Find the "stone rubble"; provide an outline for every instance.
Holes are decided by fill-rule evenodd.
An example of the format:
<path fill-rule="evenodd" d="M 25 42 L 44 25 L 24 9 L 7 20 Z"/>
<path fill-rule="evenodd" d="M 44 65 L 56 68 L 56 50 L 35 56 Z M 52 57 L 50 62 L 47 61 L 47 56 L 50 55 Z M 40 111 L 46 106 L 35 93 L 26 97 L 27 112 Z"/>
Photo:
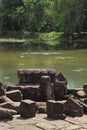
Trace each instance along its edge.
<path fill-rule="evenodd" d="M 19 79 L 19 83 L 17 85 L 13 86 L 8 86 L 4 85 L 0 80 L 0 119 L 13 119 L 13 114 L 18 115 L 16 114 L 20 114 L 20 117 L 25 118 L 30 118 L 28 119 L 35 117 L 39 112 L 39 114 L 44 113 L 47 115 L 47 119 L 60 120 L 60 119 L 65 120 L 68 116 L 73 117 L 81 117 L 85 115 L 83 114 L 87 114 L 87 84 L 84 85 L 83 88 L 79 89 L 80 88 L 74 89 L 76 88 L 70 89 L 67 88 L 68 81 L 66 77 L 63 73 L 57 73 L 55 70 L 51 69 L 35 69 L 33 70 L 29 69 L 27 70 L 18 70 L 17 73 Z"/>

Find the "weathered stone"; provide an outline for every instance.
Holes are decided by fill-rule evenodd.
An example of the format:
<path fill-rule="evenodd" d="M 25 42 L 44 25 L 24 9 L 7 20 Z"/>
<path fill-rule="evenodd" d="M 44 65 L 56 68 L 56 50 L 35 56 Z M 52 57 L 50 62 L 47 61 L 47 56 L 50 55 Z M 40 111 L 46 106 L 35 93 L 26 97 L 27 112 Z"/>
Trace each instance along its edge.
<path fill-rule="evenodd" d="M 5 96 L 1 96 L 0 99 L 0 103 L 11 102 L 12 102 L 12 100 Z"/>
<path fill-rule="evenodd" d="M 62 73 L 58 73 L 60 74 L 56 74 L 54 81 L 54 92 L 55 98 L 56 100 L 60 100 L 64 98 L 64 95 L 68 94 L 67 93 L 67 83 L 68 83 L 66 78 L 64 74 Z"/>
<path fill-rule="evenodd" d="M 39 85 L 32 85 L 34 84 L 26 85 L 22 85 L 18 84 L 14 87 L 10 87 L 14 90 L 20 90 L 23 96 L 23 99 L 30 99 L 36 101 L 40 100 L 39 99 L 40 94 L 39 93 Z M 9 91 L 8 90 L 8 92 L 9 92 Z"/>
<path fill-rule="evenodd" d="M 9 113 L 13 115 L 16 115 L 17 113 L 18 112 L 12 109 L 4 108 L 0 107 L 0 119 L 2 116 L 3 115 L 6 113 L 4 112 Z"/>
<path fill-rule="evenodd" d="M 85 92 L 82 90 L 78 91 L 77 90 L 76 96 L 79 98 L 85 98 L 87 96 Z"/>
<path fill-rule="evenodd" d="M 6 87 L 2 82 L 1 80 L 0 83 L 0 96 L 2 96 L 6 94 Z"/>
<path fill-rule="evenodd" d="M 59 119 L 65 119 L 65 117 L 66 117 L 64 113 L 65 111 L 64 103 L 67 101 L 60 101 L 48 100 L 47 103 L 47 114 L 48 118 Z"/>
<path fill-rule="evenodd" d="M 0 106 L 0 119 L 13 119 L 13 113 L 12 115 L 11 110 L 5 108 L 1 108 Z"/>
<path fill-rule="evenodd" d="M 87 104 L 84 103 L 79 100 L 77 100 L 82 107 L 83 105 L 83 111 L 86 115 L 87 113 Z"/>
<path fill-rule="evenodd" d="M 39 91 L 39 85 L 27 85 L 27 87 L 26 85 L 22 91 L 23 97 L 23 99 L 30 99 L 36 101 L 40 100 L 39 99 L 39 94 L 40 96 Z"/>
<path fill-rule="evenodd" d="M 51 83 L 51 80 L 49 76 L 41 76 L 40 86 L 39 91 L 40 89 L 40 97 L 41 101 L 53 100 L 54 98 L 54 94 L 53 87 Z"/>
<path fill-rule="evenodd" d="M 16 102 L 20 102 L 22 99 L 22 95 L 21 91 L 17 90 L 12 90 L 14 91 L 10 91 L 6 92 L 6 96 L 12 100 Z"/>
<path fill-rule="evenodd" d="M 19 70 L 18 70 L 17 74 L 19 79 L 19 83 L 23 84 L 24 83 L 31 83 L 36 84 L 40 83 L 40 80 L 41 76 L 46 75 L 51 76 L 52 82 L 54 77 L 56 73 L 57 72 L 53 69 L 47 69 L 49 70 L 45 69 L 23 69 L 25 70 L 21 69 Z"/>
<path fill-rule="evenodd" d="M 1 107 L 14 110 L 17 111 L 18 114 L 19 110 L 20 102 L 4 102 L 6 103 L 1 103 L 0 106 Z"/>
<path fill-rule="evenodd" d="M 77 116 L 78 117 L 83 116 L 83 109 L 82 105 L 81 105 L 77 102 L 78 101 L 72 98 L 69 98 L 65 104 L 65 112 L 68 116 L 69 115 L 73 117 Z"/>
<path fill-rule="evenodd" d="M 30 100 L 22 100 L 20 105 L 19 112 L 21 116 L 21 117 L 26 118 L 30 118 L 35 117 L 36 111 L 36 103 L 34 101 Z"/>
<path fill-rule="evenodd" d="M 37 112 L 40 113 L 47 113 L 46 102 L 36 102 Z"/>
<path fill-rule="evenodd" d="M 10 85 L 6 87 L 6 91 L 10 91 L 15 90 L 16 86 L 12 86 Z"/>
<path fill-rule="evenodd" d="M 81 88 L 72 88 L 68 89 L 68 92 L 66 93 L 70 94 L 74 94 L 72 95 L 76 96 L 78 91 L 83 91 L 83 89 Z"/>

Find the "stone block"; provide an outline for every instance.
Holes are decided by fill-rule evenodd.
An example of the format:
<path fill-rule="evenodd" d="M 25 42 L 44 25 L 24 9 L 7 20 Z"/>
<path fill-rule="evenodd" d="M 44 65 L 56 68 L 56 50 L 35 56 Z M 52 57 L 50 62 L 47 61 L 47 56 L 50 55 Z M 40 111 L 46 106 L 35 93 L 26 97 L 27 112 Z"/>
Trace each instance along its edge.
<path fill-rule="evenodd" d="M 23 84 L 24 83 L 38 84 L 40 83 L 40 80 L 41 76 L 46 75 L 51 76 L 52 82 L 54 77 L 56 73 L 57 72 L 53 69 L 19 69 L 17 72 L 18 77 L 19 81 L 19 83 Z"/>
<path fill-rule="evenodd" d="M 62 73 L 58 73 L 60 74 L 56 74 L 55 78 L 53 84 L 54 82 L 53 88 L 54 86 L 54 91 L 55 99 L 58 100 L 64 99 L 64 95 L 68 94 L 67 93 L 67 83 L 68 83 L 66 78 L 64 74 Z"/>
<path fill-rule="evenodd" d="M 39 91 L 39 85 L 27 85 L 27 87 L 26 85 L 22 91 L 23 97 L 23 99 L 28 99 L 36 101 L 40 100 L 39 99 L 39 94 L 40 96 Z"/>
<path fill-rule="evenodd" d="M 54 94 L 53 87 L 51 83 L 51 78 L 48 76 L 41 76 L 40 87 L 39 89 L 40 93 L 40 97 L 41 101 L 53 100 L 54 98 Z"/>
<path fill-rule="evenodd" d="M 79 117 L 83 116 L 83 109 L 82 105 L 80 105 L 78 101 L 72 98 L 69 98 L 65 104 L 65 111 L 66 115 L 69 115 L 73 117 L 77 117 L 75 116 Z"/>
<path fill-rule="evenodd" d="M 65 117 L 66 117 L 64 113 L 65 111 L 64 103 L 67 101 L 60 101 L 48 100 L 47 103 L 47 114 L 48 118 L 57 119 L 65 119 Z"/>
<path fill-rule="evenodd" d="M 10 91 L 6 92 L 6 96 L 12 100 L 12 101 L 19 102 L 22 100 L 22 95 L 21 91 L 17 90 L 12 90 L 14 91 Z"/>
<path fill-rule="evenodd" d="M 35 117 L 36 113 L 36 103 L 34 101 L 30 100 L 29 100 L 25 99 L 27 100 L 22 100 L 20 105 L 19 112 L 21 116 L 21 117 L 26 118 L 30 118 Z"/>
<path fill-rule="evenodd" d="M 86 115 L 87 113 L 87 104 L 84 103 L 80 101 L 77 102 L 79 102 L 82 107 L 83 105 L 83 111 Z"/>

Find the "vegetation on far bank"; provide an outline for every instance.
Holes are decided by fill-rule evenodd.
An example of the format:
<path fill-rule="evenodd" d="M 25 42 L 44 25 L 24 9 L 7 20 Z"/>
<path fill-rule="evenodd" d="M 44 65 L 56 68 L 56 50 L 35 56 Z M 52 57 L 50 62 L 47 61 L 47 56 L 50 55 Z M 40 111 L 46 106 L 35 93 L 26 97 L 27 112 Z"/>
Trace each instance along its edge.
<path fill-rule="evenodd" d="M 63 32 L 56 32 L 52 31 L 54 32 L 45 33 L 25 32 L 9 32 L 5 33 L 3 38 L 0 38 L 0 43 L 4 43 L 2 44 L 6 45 L 6 43 L 10 43 L 10 44 L 12 43 L 17 44 L 21 44 L 21 45 L 23 44 L 28 47 L 29 45 L 29 48 L 35 49 L 37 47 L 38 49 L 38 47 L 42 49 L 44 48 L 47 49 L 47 48 L 50 49 L 48 48 L 61 49 L 70 49 L 83 48 L 87 48 L 87 43 L 86 45 L 87 37 L 87 32 L 74 33 L 73 38 L 72 40 L 71 37 L 67 37 Z"/>

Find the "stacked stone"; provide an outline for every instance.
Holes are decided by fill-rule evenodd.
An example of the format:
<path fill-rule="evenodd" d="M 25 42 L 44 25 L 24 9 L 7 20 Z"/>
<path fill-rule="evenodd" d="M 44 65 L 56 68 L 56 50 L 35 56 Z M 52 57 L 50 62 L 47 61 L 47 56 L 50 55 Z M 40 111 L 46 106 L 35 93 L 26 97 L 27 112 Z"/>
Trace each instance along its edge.
<path fill-rule="evenodd" d="M 60 74 L 56 74 L 53 84 L 54 90 L 55 99 L 58 100 L 64 99 L 64 95 L 68 94 L 67 93 L 67 84 L 68 82 L 64 74 L 62 73 L 58 73 Z"/>
<path fill-rule="evenodd" d="M 56 73 L 56 71 L 52 69 L 48 70 L 44 69 L 36 69 L 32 70 L 28 69 L 30 70 L 18 70 L 19 84 L 18 84 L 15 86 L 10 86 L 6 87 L 1 81 L 0 84 L 0 118 L 3 119 L 3 118 L 7 119 L 12 119 L 14 114 L 20 114 L 21 117 L 26 118 L 30 118 L 35 117 L 36 113 L 36 112 L 41 113 L 47 113 L 47 117 L 49 118 L 56 119 L 65 119 L 67 114 L 68 115 L 74 117 L 76 116 L 79 117 L 83 115 L 85 113 L 87 113 L 87 85 L 86 83 L 83 87 L 83 89 L 68 89 L 67 86 L 68 82 L 66 76 L 62 73 Z"/>
<path fill-rule="evenodd" d="M 21 84 L 25 83 L 23 84 L 29 83 L 33 84 L 31 83 L 35 84 L 38 84 L 40 81 L 41 76 L 46 75 L 50 76 L 52 81 L 53 81 L 54 77 L 55 77 L 56 71 L 53 69 L 29 69 L 25 70 L 21 69 L 17 71 L 17 74 L 19 79 L 19 83 Z"/>
<path fill-rule="evenodd" d="M 41 102 L 42 101 L 53 100 L 54 98 L 53 85 L 52 85 L 50 76 L 41 76 L 40 85 L 40 89 L 39 87 L 40 93 Z"/>

